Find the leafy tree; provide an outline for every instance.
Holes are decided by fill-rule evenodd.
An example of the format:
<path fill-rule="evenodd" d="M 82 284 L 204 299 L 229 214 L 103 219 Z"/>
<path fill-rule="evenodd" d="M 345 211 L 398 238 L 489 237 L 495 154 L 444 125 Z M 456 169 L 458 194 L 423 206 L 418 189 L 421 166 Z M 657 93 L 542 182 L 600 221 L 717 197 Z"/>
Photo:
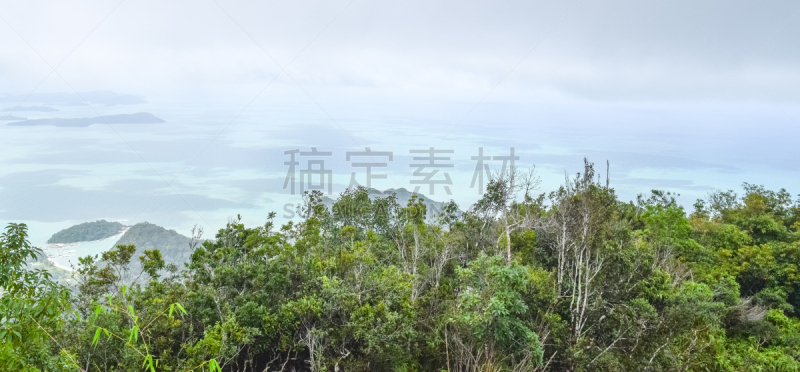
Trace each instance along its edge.
<path fill-rule="evenodd" d="M 486 196 L 466 212 L 450 201 L 436 214 L 429 213 L 431 202 L 412 195 L 403 206 L 393 196 L 383 198 L 365 188 L 348 189 L 333 204 L 318 191 L 304 194 L 298 212 L 302 221 L 276 226 L 273 213 L 263 226 L 245 226 L 238 215 L 205 241 L 198 230 L 172 250 L 159 251 L 161 234 L 141 248 L 127 242 L 99 255 L 81 258 L 75 269 L 72 292 L 53 282 L 46 272 L 26 266 L 41 253 L 27 242 L 25 225 L 11 225 L 1 239 L 0 366 L 3 370 L 168 371 L 629 371 L 800 371 L 800 294 L 798 206 L 785 190 L 773 191 L 746 183 L 741 197 L 732 191 L 714 192 L 687 215 L 671 193 L 656 190 L 623 203 L 607 182 L 601 183 L 588 159 L 583 170 L 554 191 L 536 196 L 515 177 L 494 177 Z M 181 251 L 182 269 L 175 265 L 175 251 Z"/>
<path fill-rule="evenodd" d="M 528 268 L 513 262 L 507 265 L 501 256 L 488 256 L 482 255 L 470 263 L 467 268 L 456 268 L 456 274 L 460 283 L 460 291 L 448 321 L 448 328 L 452 330 L 448 336 L 448 344 L 453 345 L 453 367 L 459 370 L 513 370 L 517 371 L 530 370 L 542 363 L 543 349 L 538 337 L 526 320 L 529 309 L 524 297 L 533 285 L 528 274 Z"/>
<path fill-rule="evenodd" d="M 26 225 L 10 223 L 0 238 L 0 342 L 0 366 L 3 370 L 30 371 L 65 371 L 74 370 L 74 357 L 64 349 L 52 342 L 54 336 L 63 326 L 70 307 L 70 295 L 68 290 L 55 282 L 47 271 L 39 269 L 31 270 L 27 268 L 27 260 L 34 260 L 42 255 L 41 250 L 30 245 Z"/>

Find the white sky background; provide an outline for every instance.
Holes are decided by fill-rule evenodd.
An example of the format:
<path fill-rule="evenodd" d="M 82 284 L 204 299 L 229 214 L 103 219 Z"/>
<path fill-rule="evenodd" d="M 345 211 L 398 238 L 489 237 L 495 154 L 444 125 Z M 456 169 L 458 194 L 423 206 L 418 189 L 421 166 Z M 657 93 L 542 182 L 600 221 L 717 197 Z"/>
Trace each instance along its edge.
<path fill-rule="evenodd" d="M 109 91 L 143 96 L 149 103 L 136 105 L 62 107 L 47 117 L 82 117 L 146 111 L 168 121 L 157 125 L 96 125 L 88 128 L 0 127 L 0 220 L 56 223 L 104 218 L 147 220 L 183 230 L 197 222 L 217 227 L 237 212 L 260 224 L 269 209 L 280 212 L 287 193 L 280 188 L 285 172 L 283 150 L 311 146 L 334 151 L 338 191 L 347 184 L 350 170 L 343 153 L 365 147 L 396 152 L 389 179 L 377 187 L 408 187 L 409 149 L 433 146 L 455 149 L 454 198 L 464 207 L 478 199 L 475 190 L 468 188 L 474 165 L 469 160 L 479 145 L 495 156 L 515 145 L 525 167 L 535 163 L 545 192 L 559 186 L 565 174 L 581 171 L 583 155 L 598 164 L 611 161 L 611 183 L 625 200 L 654 188 L 677 192 L 686 207 L 713 189 L 738 189 L 742 181 L 800 192 L 796 166 L 800 113 L 800 3 L 791 1 L 503 1 L 483 2 L 442 0 L 394 2 L 366 0 L 322 1 L 129 1 L 76 2 L 0 1 L 0 94 L 1 108 L 37 105 L 36 93 Z M 14 112 L 13 116 L 44 117 L 41 113 Z M 435 199 L 448 199 L 438 190 Z M 171 186 L 159 193 L 176 174 Z"/>

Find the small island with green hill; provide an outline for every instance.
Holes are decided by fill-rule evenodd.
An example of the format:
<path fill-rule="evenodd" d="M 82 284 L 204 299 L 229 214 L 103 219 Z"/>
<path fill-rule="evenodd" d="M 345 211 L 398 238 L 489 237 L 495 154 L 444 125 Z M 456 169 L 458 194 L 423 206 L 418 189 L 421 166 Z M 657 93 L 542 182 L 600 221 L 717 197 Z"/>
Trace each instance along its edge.
<path fill-rule="evenodd" d="M 119 222 L 109 222 L 105 220 L 99 220 L 94 222 L 88 222 L 76 225 L 60 231 L 54 234 L 47 242 L 49 244 L 64 244 L 88 241 L 93 241 L 107 238 L 118 234 L 124 230 L 126 226 Z"/>

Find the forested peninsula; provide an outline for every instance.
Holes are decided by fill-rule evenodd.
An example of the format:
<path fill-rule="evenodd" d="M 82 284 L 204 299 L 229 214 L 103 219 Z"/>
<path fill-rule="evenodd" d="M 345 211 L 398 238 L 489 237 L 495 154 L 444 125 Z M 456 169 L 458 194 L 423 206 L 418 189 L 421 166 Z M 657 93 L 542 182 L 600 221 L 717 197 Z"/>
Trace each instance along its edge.
<path fill-rule="evenodd" d="M 49 244 L 63 244 L 104 239 L 118 234 L 124 229 L 124 225 L 119 222 L 109 222 L 105 220 L 97 220 L 99 221 L 82 223 L 60 231 L 54 234 L 47 242 Z"/>
<path fill-rule="evenodd" d="M 400 206 L 395 197 L 371 198 L 366 188 L 348 189 L 329 208 L 318 191 L 305 194 L 298 221 L 277 225 L 272 214 L 264 226 L 245 226 L 237 216 L 204 241 L 200 228 L 185 242 L 188 255 L 185 265 L 170 264 L 154 244 L 137 253 L 136 245 L 121 244 L 102 255 L 80 259 L 72 284 L 57 284 L 46 271 L 26 267 L 26 261 L 42 253 L 27 242 L 27 226 L 11 223 L 0 239 L 0 341 L 0 370 L 93 371 L 687 371 L 799 371 L 800 362 L 800 202 L 783 189 L 775 191 L 747 182 L 740 191 L 715 191 L 685 211 L 670 193 L 655 190 L 630 201 L 620 200 L 606 179 L 601 181 L 588 161 L 584 171 L 570 178 L 557 190 L 539 190 L 536 177 L 515 172 L 493 178 L 479 202 L 463 211 L 451 201 L 433 218 L 417 196 Z"/>

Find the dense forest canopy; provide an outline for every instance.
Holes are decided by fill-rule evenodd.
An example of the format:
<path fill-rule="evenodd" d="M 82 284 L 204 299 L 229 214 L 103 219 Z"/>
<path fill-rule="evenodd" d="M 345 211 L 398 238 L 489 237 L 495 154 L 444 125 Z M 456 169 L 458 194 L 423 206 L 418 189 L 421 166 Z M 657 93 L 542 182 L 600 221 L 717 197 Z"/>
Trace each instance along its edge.
<path fill-rule="evenodd" d="M 99 240 L 113 236 L 121 232 L 124 227 L 120 222 L 109 222 L 105 220 L 99 220 L 94 222 L 88 222 L 79 224 L 60 231 L 54 234 L 47 242 L 49 244 L 70 243 Z"/>
<path fill-rule="evenodd" d="M 620 201 L 612 188 L 597 178 L 590 162 L 583 171 L 556 190 L 538 195 L 536 178 L 514 172 L 492 179 L 483 198 L 463 214 L 450 202 L 436 218 L 428 218 L 425 204 L 415 197 L 402 206 L 392 197 L 373 199 L 365 188 L 346 190 L 329 209 L 318 192 L 305 194 L 299 223 L 245 227 L 238 217 L 216 232 L 213 240 L 201 240 L 202 231 L 195 231 L 187 246 L 192 255 L 184 266 L 167 265 L 161 251 L 146 248 L 139 256 L 134 245 L 120 245 L 100 256 L 81 258 L 73 289 L 54 283 L 45 271 L 28 269 L 24 261 L 38 253 L 26 240 L 26 226 L 11 224 L 1 239 L 0 366 L 3 370 L 94 371 L 711 371 L 800 371 L 800 204 L 787 193 L 745 183 L 743 194 L 719 190 L 686 212 L 669 193 L 655 191 L 630 202 Z"/>

